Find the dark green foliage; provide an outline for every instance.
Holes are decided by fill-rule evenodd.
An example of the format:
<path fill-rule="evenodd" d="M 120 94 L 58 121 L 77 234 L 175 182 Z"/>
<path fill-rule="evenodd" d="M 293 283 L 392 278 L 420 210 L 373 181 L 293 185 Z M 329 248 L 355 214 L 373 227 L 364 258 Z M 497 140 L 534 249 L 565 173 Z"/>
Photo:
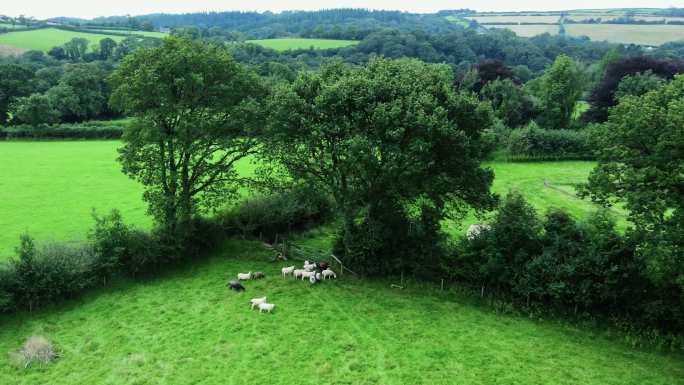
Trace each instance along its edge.
<path fill-rule="evenodd" d="M 508 194 L 489 229 L 473 239 L 462 239 L 448 258 L 442 260 L 443 270 L 454 279 L 471 286 L 481 294 L 506 299 L 527 308 L 541 307 L 563 314 L 587 314 L 627 320 L 636 329 L 652 328 L 670 333 L 684 333 L 684 304 L 679 300 L 676 285 L 653 285 L 646 268 L 646 261 L 638 256 L 635 234 L 621 235 L 615 228 L 615 223 L 605 210 L 598 212 L 578 223 L 565 212 L 552 209 L 541 222 L 531 208 L 519 194 Z"/>
<path fill-rule="evenodd" d="M 561 55 L 556 58 L 554 63 L 548 68 L 540 79 L 537 95 L 540 102 L 540 113 L 538 121 L 541 127 L 548 129 L 565 129 L 570 128 L 570 124 L 575 111 L 575 107 L 583 92 L 585 79 L 582 70 L 574 60 L 565 55 Z"/>
<path fill-rule="evenodd" d="M 353 258 L 355 268 L 369 272 L 396 272 L 415 257 L 412 251 L 421 246 L 409 244 L 415 240 L 410 231 L 410 222 L 429 224 L 422 227 L 426 239 L 436 239 L 439 235 L 426 233 L 440 230 L 439 226 L 431 225 L 450 214 L 457 216 L 470 207 L 480 210 L 490 207 L 496 199 L 488 190 L 493 177 L 491 171 L 480 167 L 480 161 L 487 155 L 489 148 L 481 133 L 492 125 L 491 108 L 470 94 L 456 92 L 453 88 L 453 78 L 449 68 L 441 65 L 428 65 L 415 60 L 392 60 L 377 58 L 364 67 L 351 67 L 337 63 L 326 66 L 319 73 L 302 75 L 291 85 L 279 86 L 270 102 L 270 123 L 263 155 L 268 161 L 263 164 L 282 165 L 293 179 L 326 191 L 332 196 L 343 219 L 342 240 L 344 244 L 342 256 Z M 410 218 L 431 218 L 416 221 Z"/>
<path fill-rule="evenodd" d="M 589 130 L 550 130 L 540 128 L 533 122 L 526 127 L 514 130 L 510 133 L 508 144 L 508 150 L 511 160 L 539 160 L 580 159 L 594 159 L 594 150 L 592 146 L 591 135 Z"/>
<path fill-rule="evenodd" d="M 533 101 L 530 95 L 528 95 L 524 88 L 518 86 L 511 79 L 498 79 L 489 82 L 481 89 L 480 96 L 485 100 L 490 101 L 497 117 L 508 127 L 513 128 L 526 125 L 534 117 L 536 113 Z"/>
<path fill-rule="evenodd" d="M 111 76 L 112 104 L 126 113 L 135 116 L 135 123 L 128 127 L 123 137 L 124 145 L 119 151 L 123 172 L 146 187 L 143 198 L 148 204 L 148 211 L 171 238 L 185 236 L 186 227 L 197 213 L 213 210 L 235 198 L 242 179 L 236 172 L 235 163 L 255 153 L 257 146 L 257 103 L 255 99 L 264 91 L 256 74 L 236 62 L 225 48 L 186 39 L 173 37 L 165 39 L 160 47 L 141 49 L 128 56 Z"/>
<path fill-rule="evenodd" d="M 677 75 L 673 81 L 640 97 L 628 96 L 621 98 L 618 105 L 612 109 L 607 122 L 597 128 L 596 135 L 598 146 L 599 164 L 591 173 L 584 193 L 601 204 L 609 205 L 622 202 L 629 211 L 629 216 L 635 228 L 632 238 L 639 243 L 638 252 L 646 260 L 649 274 L 656 285 L 663 287 L 676 286 L 680 288 L 679 298 L 684 301 L 684 184 L 682 180 L 682 167 L 684 160 L 684 75 Z"/>
<path fill-rule="evenodd" d="M 13 299 L 17 308 L 26 309 L 30 311 L 40 306 L 70 298 L 93 285 L 93 277 L 90 271 L 94 261 L 93 251 L 86 247 L 76 247 L 65 245 L 53 244 L 37 249 L 29 236 L 25 235 L 21 240 L 21 245 L 17 249 L 18 259 L 11 262 L 14 273 Z"/>
<path fill-rule="evenodd" d="M 604 122 L 608 119 L 609 109 L 618 103 L 618 99 L 615 94 L 618 89 L 620 84 L 625 77 L 648 71 L 657 76 L 663 79 L 670 80 L 678 73 L 684 72 L 684 63 L 679 59 L 660 59 L 648 56 L 639 55 L 635 56 L 627 57 L 617 60 L 613 60 L 607 65 L 604 77 L 593 89 L 589 98 L 591 105 L 591 109 L 586 116 L 590 121 L 597 122 Z"/>
<path fill-rule="evenodd" d="M 314 225 L 322 224 L 332 218 L 333 210 L 332 203 L 327 196 L 301 187 L 296 187 L 289 191 L 263 196 L 252 197 L 240 204 L 220 214 L 218 220 L 228 234 L 233 234 L 245 237 L 263 237 L 271 242 L 278 236 L 286 235 L 294 231 L 308 228 Z"/>
<path fill-rule="evenodd" d="M 21 125 L 5 127 L 0 127 L 0 139 L 120 139 L 127 124 L 128 123 L 117 121 L 90 121 L 88 122 L 69 124 L 65 123 L 53 125 L 39 125 L 35 126 L 27 125 Z"/>

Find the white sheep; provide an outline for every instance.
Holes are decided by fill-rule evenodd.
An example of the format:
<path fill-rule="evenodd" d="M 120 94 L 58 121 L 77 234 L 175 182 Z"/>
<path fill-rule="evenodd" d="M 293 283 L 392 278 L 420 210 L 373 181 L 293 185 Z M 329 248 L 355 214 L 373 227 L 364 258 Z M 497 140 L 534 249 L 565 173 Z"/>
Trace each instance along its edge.
<path fill-rule="evenodd" d="M 256 305 L 257 306 L 263 303 L 266 303 L 267 297 L 264 297 L 260 298 L 255 298 L 250 300 L 251 307 L 252 311 Z"/>
<path fill-rule="evenodd" d="M 238 280 L 249 280 L 252 278 L 252 274 L 251 271 L 247 273 L 238 273 L 237 276 Z"/>
<path fill-rule="evenodd" d="M 296 269 L 293 271 L 293 275 L 295 279 L 302 276 L 302 274 L 306 271 L 302 269 Z"/>
<path fill-rule="evenodd" d="M 310 277 L 315 277 L 315 275 L 316 273 L 312 271 L 304 271 L 303 273 L 302 271 L 301 278 L 302 280 L 312 278 Z"/>
<path fill-rule="evenodd" d="M 283 278 L 284 277 L 293 273 L 295 269 L 295 266 L 291 266 L 289 267 L 285 267 L 281 269 L 282 273 Z"/>
<path fill-rule="evenodd" d="M 309 272 L 314 270 L 316 268 L 316 264 L 314 263 L 309 263 L 309 261 L 305 261 L 305 263 L 303 267 L 304 269 L 305 270 Z"/>
<path fill-rule="evenodd" d="M 337 277 L 335 272 L 330 269 L 327 269 L 322 271 L 322 275 L 324 280 L 327 278 L 331 277 L 336 279 Z"/>
<path fill-rule="evenodd" d="M 261 313 L 264 311 L 268 311 L 266 312 L 271 313 L 275 306 L 275 304 L 261 303 L 257 306 L 259 307 L 259 312 Z"/>

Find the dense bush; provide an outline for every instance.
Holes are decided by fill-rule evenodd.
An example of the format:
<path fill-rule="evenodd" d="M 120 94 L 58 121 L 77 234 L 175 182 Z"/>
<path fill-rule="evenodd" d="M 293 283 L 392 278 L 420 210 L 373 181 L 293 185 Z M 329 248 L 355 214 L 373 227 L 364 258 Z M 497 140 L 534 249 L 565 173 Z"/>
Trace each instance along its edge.
<path fill-rule="evenodd" d="M 82 123 L 68 124 L 44 125 L 19 125 L 7 127 L 0 127 L 0 139 L 119 139 L 122 135 L 126 123 L 121 121 L 91 121 Z"/>
<path fill-rule="evenodd" d="M 218 220 L 229 235 L 239 235 L 243 237 L 264 237 L 269 240 L 274 240 L 278 234 L 283 235 L 293 231 L 307 228 L 314 225 L 323 223 L 331 218 L 333 213 L 331 200 L 323 194 L 301 187 L 289 191 L 273 195 L 252 197 L 241 204 L 218 215 Z"/>
<path fill-rule="evenodd" d="M 461 239 L 449 256 L 442 261 L 443 270 L 453 279 L 470 286 L 483 295 L 505 299 L 529 309 L 541 307 L 562 314 L 585 314 L 627 321 L 632 329 L 653 329 L 672 334 L 684 334 L 684 306 L 675 285 L 656 286 L 646 274 L 645 262 L 638 256 L 634 234 L 622 235 L 615 229 L 615 223 L 606 212 L 599 212 L 578 223 L 564 211 L 552 210 L 541 221 L 530 205 L 518 194 L 509 194 L 502 204 L 489 229 L 473 239 Z"/>
<path fill-rule="evenodd" d="M 40 306 L 72 297 L 94 284 L 92 269 L 94 261 L 94 255 L 89 247 L 50 244 L 38 249 L 31 238 L 26 235 L 21 238 L 21 244 L 17 251 L 19 258 L 11 262 L 11 268 L 13 272 L 12 299 L 17 307 L 32 310 Z"/>
<path fill-rule="evenodd" d="M 590 134 L 588 130 L 553 130 L 541 129 L 533 122 L 524 128 L 513 130 L 509 138 L 508 147 L 509 156 L 514 160 L 546 160 L 569 159 L 594 159 L 594 152 L 591 145 Z"/>
<path fill-rule="evenodd" d="M 93 214 L 95 225 L 89 236 L 89 242 L 81 245 L 53 244 L 37 247 L 31 237 L 23 236 L 17 251 L 17 258 L 5 264 L 0 264 L 0 313 L 18 310 L 29 310 L 74 297 L 89 288 L 104 285 L 117 276 L 141 277 L 177 263 L 199 257 L 215 246 L 227 235 L 257 236 L 261 234 L 270 237 L 322 223 L 332 217 L 331 202 L 323 195 L 299 188 L 292 191 L 253 200 L 224 213 L 217 219 L 195 218 L 183 232 L 184 236 L 172 236 L 162 231 L 147 232 L 125 224 L 119 212 L 115 210 L 104 216 Z"/>

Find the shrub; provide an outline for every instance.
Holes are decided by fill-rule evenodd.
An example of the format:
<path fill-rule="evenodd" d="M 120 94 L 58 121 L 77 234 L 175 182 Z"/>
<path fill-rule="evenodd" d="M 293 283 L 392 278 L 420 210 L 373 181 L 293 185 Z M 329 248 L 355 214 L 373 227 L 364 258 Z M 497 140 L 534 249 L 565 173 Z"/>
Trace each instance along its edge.
<path fill-rule="evenodd" d="M 41 336 L 31 336 L 18 351 L 10 353 L 10 361 L 16 366 L 22 368 L 26 368 L 35 363 L 43 365 L 50 363 L 57 357 L 53 344 L 47 339 Z"/>
<path fill-rule="evenodd" d="M 548 160 L 571 159 L 587 160 L 594 159 L 594 152 L 591 145 L 590 134 L 588 130 L 548 130 L 539 128 L 533 121 L 525 128 L 513 130 L 509 138 L 508 150 L 511 160 Z"/>
<path fill-rule="evenodd" d="M 19 259 L 12 261 L 14 272 L 14 300 L 17 307 L 26 309 L 30 311 L 42 305 L 73 297 L 76 294 L 93 285 L 92 267 L 95 259 L 92 249 L 86 246 L 76 247 L 63 244 L 49 244 L 40 249 L 36 248 L 32 238 L 24 234 L 21 239 L 21 244 L 17 251 Z"/>
<path fill-rule="evenodd" d="M 16 285 L 16 275 L 14 269 L 9 265 L 0 264 L 0 313 L 7 312 L 14 310 L 15 306 L 14 294 Z"/>
<path fill-rule="evenodd" d="M 254 197 L 218 215 L 218 219 L 228 234 L 246 237 L 264 237 L 269 240 L 273 240 L 279 234 L 286 234 L 296 230 L 302 230 L 331 219 L 333 211 L 330 199 L 322 193 L 314 192 L 302 187 L 297 187 L 289 191 L 271 195 Z"/>
<path fill-rule="evenodd" d="M 7 127 L 0 127 L 0 139 L 117 139 L 121 138 L 126 123 L 121 121 L 91 121 L 87 122 L 70 124 L 40 125 L 19 125 Z"/>

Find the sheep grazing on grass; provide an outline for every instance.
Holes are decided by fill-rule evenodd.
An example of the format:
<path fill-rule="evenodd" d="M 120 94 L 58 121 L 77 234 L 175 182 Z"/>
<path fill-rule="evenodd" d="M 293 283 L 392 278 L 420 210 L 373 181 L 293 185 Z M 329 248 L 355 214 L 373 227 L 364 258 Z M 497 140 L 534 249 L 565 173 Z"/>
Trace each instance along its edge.
<path fill-rule="evenodd" d="M 244 291 L 246 290 L 239 282 L 235 281 L 230 281 L 227 286 L 230 288 L 228 289 L 234 290 L 238 292 Z"/>
<path fill-rule="evenodd" d="M 293 273 L 295 269 L 295 266 L 291 266 L 289 267 L 285 267 L 281 269 L 282 275 L 284 277 Z"/>
<path fill-rule="evenodd" d="M 250 300 L 251 309 L 253 310 L 255 306 L 259 306 L 261 304 L 266 303 L 267 297 L 264 297 L 260 298 L 255 298 Z"/>
<path fill-rule="evenodd" d="M 250 272 L 246 273 L 238 273 L 237 276 L 238 280 L 250 280 L 252 277 L 252 273 Z"/>
<path fill-rule="evenodd" d="M 315 275 L 316 273 L 312 271 L 304 271 L 303 273 L 302 271 L 301 278 L 302 280 L 306 279 L 310 279 L 312 277 L 316 278 L 315 277 Z"/>
<path fill-rule="evenodd" d="M 265 278 L 265 274 L 262 272 L 256 272 L 252 274 L 253 279 L 260 279 Z"/>
<path fill-rule="evenodd" d="M 327 278 L 335 278 L 336 280 L 337 276 L 336 273 L 330 269 L 327 269 L 322 271 L 322 275 L 324 280 Z"/>
<path fill-rule="evenodd" d="M 266 312 L 271 313 L 275 306 L 275 304 L 261 303 L 257 306 L 259 307 L 259 312 L 261 313 L 264 311 L 268 311 Z"/>
<path fill-rule="evenodd" d="M 303 273 L 306 272 L 305 270 L 301 269 L 296 269 L 293 271 L 293 275 L 295 279 L 302 276 Z"/>

